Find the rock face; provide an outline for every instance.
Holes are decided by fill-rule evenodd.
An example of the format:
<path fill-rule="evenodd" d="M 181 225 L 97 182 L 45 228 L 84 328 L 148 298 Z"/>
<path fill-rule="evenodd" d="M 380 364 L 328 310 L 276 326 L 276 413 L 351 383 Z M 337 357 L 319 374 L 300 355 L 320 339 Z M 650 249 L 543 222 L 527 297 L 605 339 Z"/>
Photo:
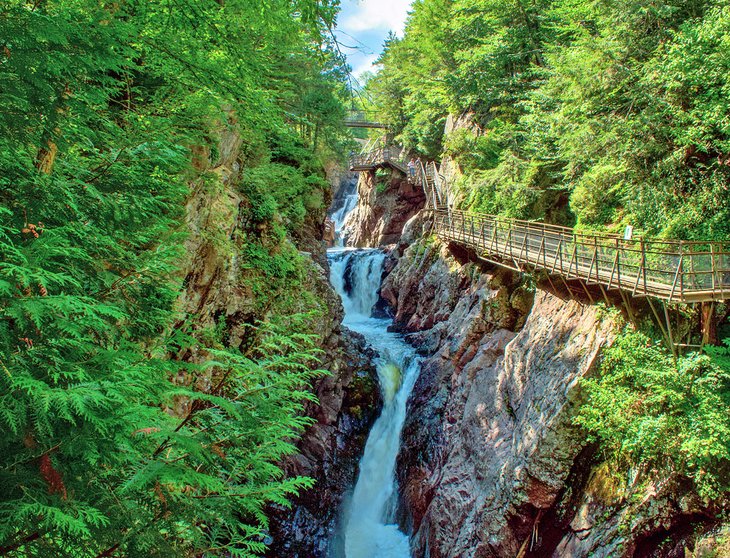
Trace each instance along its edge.
<path fill-rule="evenodd" d="M 377 172 L 361 172 L 358 183 L 358 204 L 345 223 L 345 245 L 359 247 L 373 247 L 384 246 L 395 243 L 400 239 L 405 223 L 425 205 L 425 195 L 420 187 L 411 183 L 399 171 L 383 169 Z"/>
<path fill-rule="evenodd" d="M 419 216 L 408 223 L 395 255 L 401 254 L 381 288 L 395 315 L 395 324 L 425 354 L 422 370 L 410 400 L 398 464 L 401 527 L 410 533 L 414 558 L 684 557 L 694 532 L 705 532 L 717 525 L 720 504 L 706 505 L 679 480 L 653 471 L 635 472 L 628 481 L 623 473 L 609 470 L 571 420 L 582 398 L 579 380 L 593 372 L 601 349 L 611 343 L 617 332 L 612 318 L 603 310 L 525 284 L 518 274 L 481 263 L 458 247 L 414 239 L 428 231 L 428 222 Z"/>
<path fill-rule="evenodd" d="M 370 362 L 371 354 L 360 337 L 341 327 L 343 311 L 340 299 L 329 284 L 325 245 L 321 236 L 325 217 L 323 212 L 310 216 L 295 239 L 302 256 L 302 289 L 311 293 L 327 309 L 309 325 L 319 338 L 323 355 L 320 367 L 330 371 L 330 375 L 317 380 L 312 387 L 320 402 L 307 404 L 306 413 L 316 421 L 303 435 L 298 445 L 300 452 L 281 465 L 288 474 L 308 476 L 316 480 L 315 488 L 300 495 L 291 509 L 272 509 L 270 529 L 271 541 L 269 555 L 279 557 L 326 557 L 327 543 L 335 527 L 341 501 L 345 493 L 354 483 L 357 466 L 369 429 L 379 410 L 379 396 L 375 371 Z M 238 259 L 238 237 L 246 227 L 245 217 L 247 201 L 236 186 L 241 170 L 238 160 L 241 138 L 231 130 L 221 130 L 218 161 L 211 161 L 209 151 L 195 153 L 198 169 L 219 175 L 221 183 L 212 189 L 203 182 L 194 188 L 187 204 L 187 223 L 190 233 L 186 242 L 187 261 L 183 269 L 185 289 L 178 303 L 181 311 L 195 316 L 195 327 L 210 328 L 224 320 L 226 327 L 226 344 L 239 347 L 246 343 L 248 328 L 255 320 L 264 318 Z M 184 414 L 186 402 L 181 402 L 179 412 Z M 195 360 L 197 354 L 185 356 Z"/>
<path fill-rule="evenodd" d="M 289 475 L 304 475 L 315 479 L 316 485 L 293 500 L 291 509 L 279 508 L 273 509 L 270 515 L 272 522 L 270 530 L 272 541 L 266 556 L 300 558 L 329 557 L 333 536 L 337 530 L 340 511 L 345 494 L 355 483 L 358 463 L 370 428 L 380 409 L 379 393 L 371 360 L 373 356 L 362 338 L 351 332 L 344 331 L 330 339 L 334 346 L 324 348 L 333 356 L 328 358 L 331 375 L 315 386 L 320 405 L 311 405 L 307 413 L 318 421 L 309 428 L 298 445 L 301 452 L 287 461 L 285 468 Z"/>
<path fill-rule="evenodd" d="M 709 550 L 719 545 L 708 540 L 712 530 L 721 526 L 721 517 L 727 512 L 717 503 L 708 504 L 695 495 L 686 481 L 671 477 L 655 478 L 647 481 L 640 475 L 634 475 L 629 484 L 604 464 L 591 470 L 586 483 L 576 485 L 578 489 L 572 497 L 565 492 L 553 518 L 553 532 L 547 531 L 545 547 L 552 552 L 552 557 L 588 557 L 607 558 L 615 556 L 642 558 L 683 558 L 693 556 L 728 556 L 729 546 L 713 552 Z M 693 547 L 696 554 L 690 554 Z"/>
<path fill-rule="evenodd" d="M 517 556 L 540 510 L 548 510 L 559 495 L 582 443 L 569 421 L 578 379 L 589 371 L 600 348 L 611 339 L 611 326 L 601 319 L 597 310 L 538 290 L 532 306 L 529 291 L 510 273 L 482 268 L 473 263 L 459 264 L 443 246 L 430 265 L 421 265 L 419 273 L 408 272 L 418 258 L 411 256 L 420 249 L 415 245 L 393 270 L 383 294 L 395 305 L 397 322 L 434 355 L 426 360 L 409 405 L 409 415 L 399 462 L 399 475 L 405 512 L 404 519 L 412 531 L 415 557 Z"/>
<path fill-rule="evenodd" d="M 536 517 L 553 506 L 571 470 L 574 456 L 581 451 L 582 441 L 570 424 L 571 408 L 575 404 L 577 379 L 589 371 L 601 346 L 610 339 L 610 326 L 602 323 L 595 310 L 538 291 L 532 311 L 520 333 L 494 324 L 478 309 L 485 323 L 478 332 L 449 329 L 451 341 L 426 363 L 412 405 L 413 414 L 444 415 L 443 428 L 429 443 L 428 459 L 414 463 L 403 460 L 402 474 L 408 508 L 418 510 L 413 516 L 415 556 L 425 556 L 428 548 L 431 557 L 464 556 L 516 556 L 532 534 Z M 404 455 L 417 456 L 422 442 L 417 439 L 404 445 Z M 491 289 L 473 298 L 476 305 L 500 295 Z M 415 487 L 411 478 L 420 478 Z"/>

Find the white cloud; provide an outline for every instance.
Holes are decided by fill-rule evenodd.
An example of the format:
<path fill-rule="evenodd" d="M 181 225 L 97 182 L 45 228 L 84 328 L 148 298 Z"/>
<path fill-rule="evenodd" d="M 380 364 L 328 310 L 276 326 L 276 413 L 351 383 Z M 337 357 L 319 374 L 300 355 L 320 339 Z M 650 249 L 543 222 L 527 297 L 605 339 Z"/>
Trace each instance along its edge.
<path fill-rule="evenodd" d="M 377 70 L 372 66 L 376 59 L 377 61 L 378 55 L 373 55 L 365 56 L 353 69 L 352 73 L 359 79 L 365 72 L 374 72 Z"/>
<path fill-rule="evenodd" d="M 339 27 L 348 32 L 358 32 L 376 30 L 393 31 L 402 36 L 403 30 L 408 11 L 413 0 L 359 0 L 348 10 L 349 14 L 340 23 Z"/>

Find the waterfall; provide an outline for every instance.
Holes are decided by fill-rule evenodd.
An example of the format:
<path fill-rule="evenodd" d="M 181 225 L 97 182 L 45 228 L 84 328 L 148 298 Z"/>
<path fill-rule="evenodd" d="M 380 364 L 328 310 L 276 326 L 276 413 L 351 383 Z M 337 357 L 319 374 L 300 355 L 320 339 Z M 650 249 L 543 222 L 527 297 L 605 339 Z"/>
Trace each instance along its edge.
<path fill-rule="evenodd" d="M 358 184 L 357 174 L 342 184 L 334 200 L 330 209 L 330 217 L 334 223 L 335 233 L 335 242 L 337 246 L 343 246 L 342 229 L 345 221 L 350 212 L 354 209 L 358 201 L 357 182 Z"/>
<path fill-rule="evenodd" d="M 356 205 L 358 200 L 358 195 L 356 190 L 354 193 L 350 193 L 345 196 L 341 206 L 337 210 L 332 213 L 332 220 L 334 221 L 336 230 L 340 231 L 348 214 L 349 214 Z"/>
<path fill-rule="evenodd" d="M 410 552 L 408 536 L 400 531 L 395 521 L 397 498 L 395 468 L 406 411 L 406 403 L 420 370 L 420 363 L 413 348 L 397 334 L 388 331 L 391 320 L 372 317 L 372 310 L 377 301 L 383 269 L 385 254 L 377 250 L 335 250 L 329 252 L 332 285 L 341 297 L 345 310 L 344 324 L 351 329 L 362 334 L 378 355 L 376 366 L 384 402 L 382 412 L 371 429 L 360 464 L 360 471 L 348 509 L 344 511 L 343 531 L 345 558 L 409 558 Z"/>

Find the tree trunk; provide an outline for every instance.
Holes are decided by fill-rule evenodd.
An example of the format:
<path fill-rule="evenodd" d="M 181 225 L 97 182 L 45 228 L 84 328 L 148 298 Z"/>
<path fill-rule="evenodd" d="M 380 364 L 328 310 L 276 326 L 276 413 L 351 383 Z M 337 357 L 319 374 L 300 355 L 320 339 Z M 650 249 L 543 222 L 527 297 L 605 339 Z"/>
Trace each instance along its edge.
<path fill-rule="evenodd" d="M 58 125 L 60 121 L 67 111 L 67 107 L 66 102 L 69 97 L 71 92 L 67 84 L 58 97 L 55 105 L 55 109 L 43 135 L 42 144 L 36 155 L 36 167 L 41 173 L 50 174 L 52 171 L 58 149 L 55 139 L 60 136 L 61 131 Z"/>
<path fill-rule="evenodd" d="M 701 318 L 702 340 L 702 344 L 716 345 L 718 343 L 717 322 L 715 314 L 715 302 L 703 302 L 701 305 Z"/>

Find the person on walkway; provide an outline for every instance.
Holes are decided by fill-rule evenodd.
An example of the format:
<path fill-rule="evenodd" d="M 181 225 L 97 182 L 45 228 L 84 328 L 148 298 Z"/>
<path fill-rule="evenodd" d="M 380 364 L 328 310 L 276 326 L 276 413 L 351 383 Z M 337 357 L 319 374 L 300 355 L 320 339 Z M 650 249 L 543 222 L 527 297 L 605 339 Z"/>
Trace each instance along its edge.
<path fill-rule="evenodd" d="M 411 158 L 407 165 L 408 167 L 408 171 L 410 179 L 415 179 L 416 173 L 416 166 L 415 159 Z"/>

